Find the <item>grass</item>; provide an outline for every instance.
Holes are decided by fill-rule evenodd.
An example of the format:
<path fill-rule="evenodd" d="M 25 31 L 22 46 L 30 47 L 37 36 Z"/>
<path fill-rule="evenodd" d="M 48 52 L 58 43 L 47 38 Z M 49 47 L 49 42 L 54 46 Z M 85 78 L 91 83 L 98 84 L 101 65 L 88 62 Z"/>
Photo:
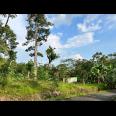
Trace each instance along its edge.
<path fill-rule="evenodd" d="M 37 88 L 32 87 L 28 84 L 25 82 L 20 82 L 22 81 L 18 82 L 14 82 L 13 84 L 13 82 L 7 85 L 3 88 L 1 86 L 0 92 L 0 96 L 2 96 L 11 100 L 16 100 L 17 99 L 22 100 L 27 98 L 25 97 L 28 97 L 37 93 L 38 92 Z"/>
<path fill-rule="evenodd" d="M 75 84 L 69 83 L 71 84 L 59 82 L 57 86 L 53 81 L 43 81 L 23 80 L 18 81 L 14 80 L 12 81 L 11 81 L 3 88 L 4 87 L 0 87 L 0 97 L 1 99 L 6 101 L 7 100 L 17 100 L 24 101 L 22 100 L 29 101 L 27 100 L 31 101 L 50 100 L 57 100 L 64 99 L 76 96 L 81 96 L 98 92 L 98 85 L 94 84 L 84 84 L 86 85 L 80 84 Z"/>
<path fill-rule="evenodd" d="M 61 100 L 59 99 L 64 99 L 76 96 L 83 96 L 89 94 L 95 93 L 99 91 L 98 90 L 97 86 L 90 84 L 82 85 L 84 84 L 73 84 L 63 83 L 59 83 L 59 85 L 57 89 L 59 92 L 60 90 L 60 96 L 55 97 L 57 98 L 52 98 L 54 99 Z"/>

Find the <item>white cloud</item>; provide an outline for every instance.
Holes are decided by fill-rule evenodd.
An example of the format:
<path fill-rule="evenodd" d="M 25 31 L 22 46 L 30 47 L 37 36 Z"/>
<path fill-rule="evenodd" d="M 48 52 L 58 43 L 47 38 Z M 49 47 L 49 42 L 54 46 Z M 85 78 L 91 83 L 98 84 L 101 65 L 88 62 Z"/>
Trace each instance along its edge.
<path fill-rule="evenodd" d="M 78 23 L 77 26 L 78 30 L 82 32 L 90 32 L 99 30 L 103 27 L 101 26 L 102 20 L 98 18 L 102 15 L 95 14 L 97 15 L 93 14 L 95 15 L 92 14 L 90 15 L 86 15 L 86 17 L 84 19 L 83 23 Z"/>
<path fill-rule="evenodd" d="M 116 14 L 110 14 L 112 15 L 108 15 L 107 18 L 107 23 L 110 23 L 116 21 Z"/>
<path fill-rule="evenodd" d="M 76 54 L 72 53 L 74 54 L 69 54 L 71 55 L 67 54 L 64 56 L 63 56 L 61 60 L 69 59 L 80 60 L 85 59 L 81 56 L 82 55 L 78 53 Z M 66 51 L 65 50 L 65 52 L 66 52 Z"/>
<path fill-rule="evenodd" d="M 85 21 L 88 23 L 90 23 L 94 21 L 99 19 L 102 15 L 103 17 L 103 14 L 87 14 L 84 20 Z"/>
<path fill-rule="evenodd" d="M 107 15 L 105 23 L 106 21 L 106 25 L 109 25 L 107 26 L 108 28 L 109 29 L 113 29 L 111 28 L 116 27 L 116 14 L 109 14 L 111 15 Z"/>
<path fill-rule="evenodd" d="M 87 14 L 87 16 L 86 14 L 82 23 L 78 23 L 77 25 L 77 29 L 81 32 L 89 32 L 101 30 L 99 31 L 102 32 L 105 30 L 110 29 L 110 30 L 116 27 L 116 14 Z"/>
<path fill-rule="evenodd" d="M 73 59 L 78 60 L 79 59 L 83 59 L 83 57 L 79 54 L 75 54 L 73 57 Z"/>
<path fill-rule="evenodd" d="M 49 14 L 51 15 L 47 15 L 47 17 L 49 20 L 50 21 L 54 24 L 55 28 L 56 27 L 63 25 L 70 25 L 71 24 L 74 17 L 78 17 L 83 15 L 77 14 L 53 14 L 55 15 L 51 14 L 53 15 Z"/>
<path fill-rule="evenodd" d="M 102 22 L 99 20 L 100 21 L 95 24 L 94 23 L 86 24 L 88 23 L 83 23 L 77 24 L 78 29 L 82 32 L 89 32 L 96 31 L 101 29 L 100 23 Z"/>
<path fill-rule="evenodd" d="M 50 34 L 47 39 L 47 42 L 44 44 L 48 45 L 52 46 L 52 47 L 57 49 L 62 48 L 62 46 L 60 42 L 60 37 L 58 35 Z"/>
<path fill-rule="evenodd" d="M 75 48 L 83 46 L 89 44 L 93 43 L 94 41 L 97 42 L 98 40 L 95 41 L 94 38 L 94 33 L 92 32 L 87 32 L 89 33 L 85 33 L 78 35 L 74 36 L 71 38 L 67 39 L 66 43 L 64 44 L 61 43 L 61 39 L 60 36 L 54 34 L 50 34 L 48 38 L 46 43 L 45 44 L 46 46 L 50 46 L 49 45 L 53 47 L 53 48 L 60 49 L 73 48 L 74 47 Z"/>
<path fill-rule="evenodd" d="M 79 47 L 89 44 L 90 44 L 94 42 L 94 33 L 92 32 L 87 32 L 89 33 L 85 33 L 78 35 L 77 35 L 71 38 L 69 38 L 67 42 L 64 46 L 64 48 L 69 48 L 76 47 L 74 48 Z"/>
<path fill-rule="evenodd" d="M 63 37 L 63 33 L 59 32 L 56 34 L 61 37 L 62 35 Z"/>

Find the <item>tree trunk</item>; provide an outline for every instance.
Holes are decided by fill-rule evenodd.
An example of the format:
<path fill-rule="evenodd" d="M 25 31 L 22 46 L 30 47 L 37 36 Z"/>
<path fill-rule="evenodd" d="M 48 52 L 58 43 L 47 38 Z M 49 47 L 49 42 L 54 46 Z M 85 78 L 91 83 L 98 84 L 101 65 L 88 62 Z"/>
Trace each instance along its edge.
<path fill-rule="evenodd" d="M 98 79 L 98 85 L 100 82 L 99 77 Z"/>
<path fill-rule="evenodd" d="M 50 61 L 48 64 L 48 68 L 50 68 Z"/>
<path fill-rule="evenodd" d="M 63 82 L 65 83 L 65 78 L 63 78 Z"/>
<path fill-rule="evenodd" d="M 28 80 L 30 76 L 30 71 L 28 71 Z"/>
<path fill-rule="evenodd" d="M 34 79 L 37 79 L 37 30 L 36 28 L 35 37 L 35 43 L 34 56 Z"/>
<path fill-rule="evenodd" d="M 83 84 L 85 84 L 85 81 L 83 77 Z"/>
<path fill-rule="evenodd" d="M 35 42 L 35 46 L 34 55 L 34 79 L 37 79 L 37 44 L 36 46 L 37 42 Z"/>
<path fill-rule="evenodd" d="M 8 23 L 10 16 L 10 15 L 9 13 L 6 21 L 5 26 L 5 28 Z"/>

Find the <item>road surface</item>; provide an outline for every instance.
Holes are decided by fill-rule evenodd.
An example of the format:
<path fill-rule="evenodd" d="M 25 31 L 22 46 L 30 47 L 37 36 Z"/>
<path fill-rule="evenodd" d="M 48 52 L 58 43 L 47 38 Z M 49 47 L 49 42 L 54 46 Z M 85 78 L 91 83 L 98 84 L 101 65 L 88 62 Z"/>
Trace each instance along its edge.
<path fill-rule="evenodd" d="M 106 92 L 101 92 L 96 94 L 86 95 L 88 96 L 75 97 L 68 99 L 65 100 L 68 101 L 116 101 L 116 90 L 110 90 Z"/>

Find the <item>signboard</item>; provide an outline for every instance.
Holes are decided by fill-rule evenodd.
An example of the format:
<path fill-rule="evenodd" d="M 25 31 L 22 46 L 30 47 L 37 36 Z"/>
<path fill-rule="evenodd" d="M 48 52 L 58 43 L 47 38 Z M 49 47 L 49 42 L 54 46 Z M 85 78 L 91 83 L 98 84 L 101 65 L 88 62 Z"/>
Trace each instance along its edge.
<path fill-rule="evenodd" d="M 67 81 L 69 83 L 77 82 L 77 77 L 70 77 L 72 78 L 68 78 Z"/>

